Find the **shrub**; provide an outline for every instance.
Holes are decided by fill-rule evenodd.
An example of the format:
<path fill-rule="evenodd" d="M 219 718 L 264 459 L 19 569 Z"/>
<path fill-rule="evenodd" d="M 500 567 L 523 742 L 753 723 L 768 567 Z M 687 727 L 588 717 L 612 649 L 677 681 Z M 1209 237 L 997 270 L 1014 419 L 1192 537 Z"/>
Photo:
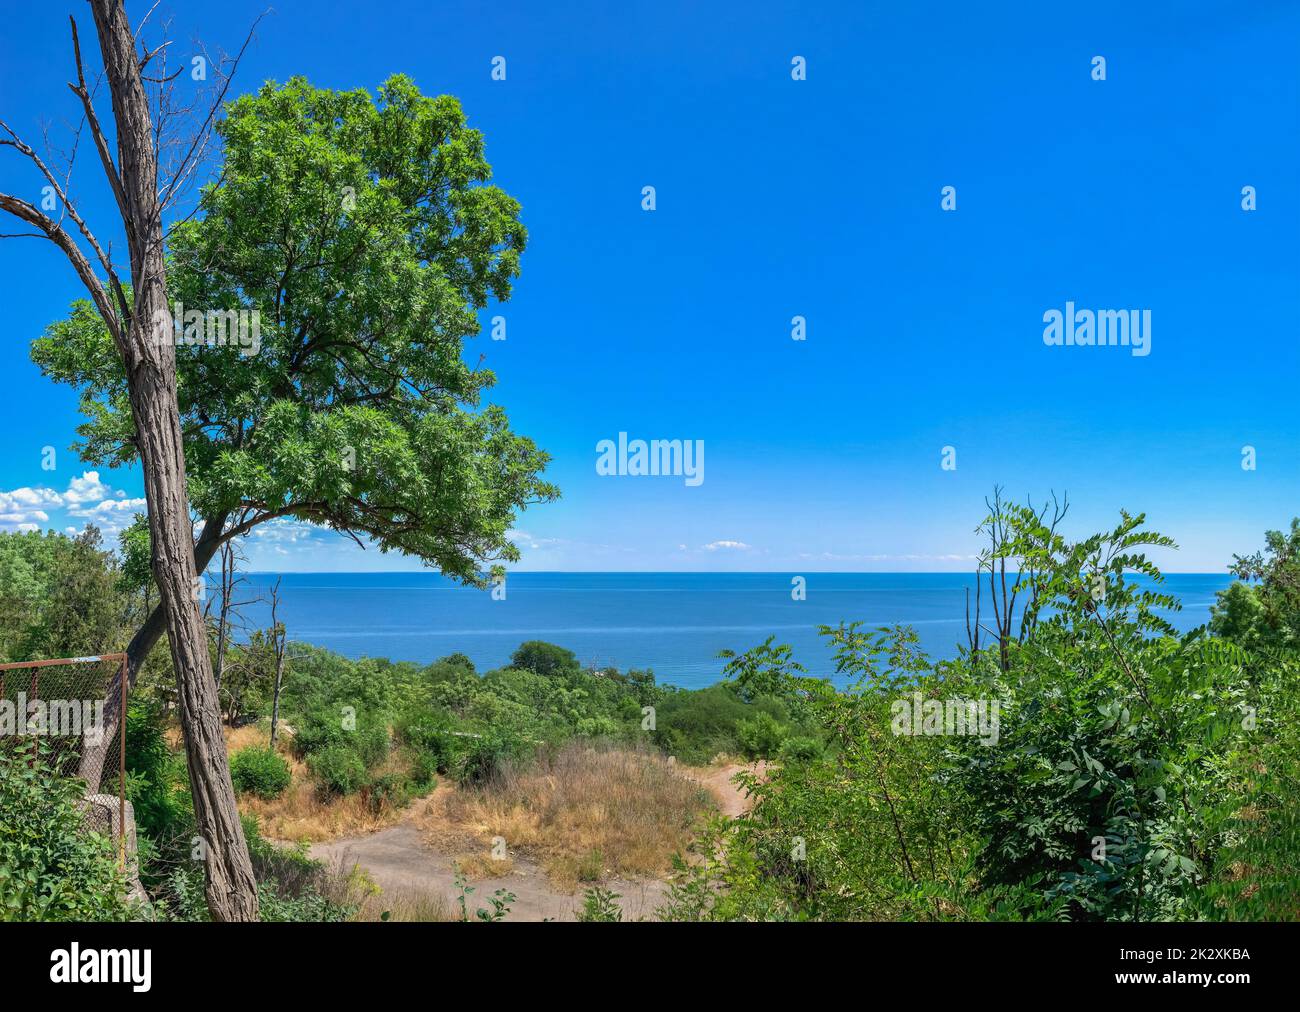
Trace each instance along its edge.
<path fill-rule="evenodd" d="M 293 745 L 299 755 L 306 757 L 330 747 L 342 746 L 353 752 L 367 768 L 383 760 L 388 754 L 390 745 L 386 716 L 371 709 L 356 708 L 354 728 L 345 726 L 343 708 L 346 704 L 321 706 L 311 709 L 300 717 Z"/>
<path fill-rule="evenodd" d="M 233 786 L 237 792 L 254 794 L 265 799 L 277 798 L 290 784 L 291 776 L 289 766 L 283 758 L 269 748 L 249 747 L 237 751 L 230 757 L 230 769 Z"/>
<path fill-rule="evenodd" d="M 583 909 L 577 913 L 576 920 L 580 922 L 620 922 L 622 918 L 622 910 L 617 901 L 621 897 L 612 891 L 598 886 L 585 890 Z"/>
<path fill-rule="evenodd" d="M 656 705 L 656 729 L 652 737 L 660 748 L 684 762 L 695 764 L 707 762 L 719 753 L 735 753 L 744 750 L 739 737 L 738 726 L 743 720 L 753 720 L 760 711 L 768 714 L 779 723 L 787 723 L 788 711 L 780 701 L 767 697 L 759 697 L 750 702 L 744 700 L 732 685 L 719 684 L 695 691 L 677 691 L 666 694 Z"/>
<path fill-rule="evenodd" d="M 522 643 L 511 656 L 511 667 L 527 670 L 543 676 L 552 676 L 580 671 L 581 667 L 574 652 L 557 645 L 537 640 Z"/>
<path fill-rule="evenodd" d="M 137 827 L 141 835 L 153 839 L 191 834 L 193 820 L 183 757 L 174 756 L 164 734 L 165 721 L 161 704 L 158 700 L 136 697 L 129 702 L 126 727 L 127 796 L 133 807 Z"/>
<path fill-rule="evenodd" d="M 824 749 L 821 742 L 817 738 L 798 736 L 792 736 L 785 739 L 779 748 L 778 755 L 781 761 L 788 764 L 813 762 L 822 757 Z"/>
<path fill-rule="evenodd" d="M 439 771 L 434 757 L 428 753 L 421 752 L 415 754 L 411 764 L 411 771 L 410 775 L 412 786 L 421 791 L 431 790 L 436 784 L 436 775 Z"/>
<path fill-rule="evenodd" d="M 86 831 L 80 806 L 80 786 L 78 781 L 53 777 L 43 762 L 32 762 L 29 748 L 0 751 L 0 815 L 4 820 L 0 838 L 0 921 L 114 921 L 130 919 L 134 911 L 126 899 L 126 881 L 118 866 L 113 843 L 101 834 Z"/>
<path fill-rule="evenodd" d="M 459 757 L 455 774 L 461 784 L 481 784 L 495 779 L 507 764 L 523 760 L 532 754 L 533 746 L 521 737 L 508 731 L 490 730 L 477 737 L 466 737 L 461 740 L 466 744 Z"/>
<path fill-rule="evenodd" d="M 738 740 L 746 756 L 750 758 L 769 758 L 775 755 L 789 732 L 769 713 L 760 711 L 751 719 L 739 721 L 736 730 Z"/>
<path fill-rule="evenodd" d="M 368 803 L 372 811 L 378 812 L 386 808 L 401 808 L 408 805 L 417 792 L 430 789 L 433 784 L 432 778 L 422 784 L 414 778 L 401 773 L 390 773 L 373 779 L 366 789 Z"/>
<path fill-rule="evenodd" d="M 368 784 L 368 776 L 365 764 L 357 753 L 345 745 L 338 744 L 328 746 L 308 756 L 307 763 L 312 774 L 326 792 L 343 795 L 355 793 Z"/>
<path fill-rule="evenodd" d="M 437 772 L 447 773 L 452 769 L 459 751 L 457 744 L 457 736 L 451 733 L 451 722 L 444 714 L 433 712 L 415 712 L 398 721 L 397 738 L 404 744 L 418 753 L 417 761 L 426 759 L 433 764 L 430 773 Z"/>

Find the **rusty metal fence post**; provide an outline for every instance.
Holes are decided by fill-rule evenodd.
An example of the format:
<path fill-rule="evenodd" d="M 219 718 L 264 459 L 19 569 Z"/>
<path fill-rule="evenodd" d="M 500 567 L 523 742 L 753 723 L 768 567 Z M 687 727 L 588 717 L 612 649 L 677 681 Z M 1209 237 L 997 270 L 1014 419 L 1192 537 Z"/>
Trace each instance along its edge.
<path fill-rule="evenodd" d="M 119 668 L 119 706 L 118 723 L 119 745 L 119 789 L 118 793 L 119 811 L 119 864 L 123 871 L 126 866 L 126 834 L 125 811 L 126 768 L 125 761 L 126 743 L 128 666 L 127 655 L 123 653 Z"/>

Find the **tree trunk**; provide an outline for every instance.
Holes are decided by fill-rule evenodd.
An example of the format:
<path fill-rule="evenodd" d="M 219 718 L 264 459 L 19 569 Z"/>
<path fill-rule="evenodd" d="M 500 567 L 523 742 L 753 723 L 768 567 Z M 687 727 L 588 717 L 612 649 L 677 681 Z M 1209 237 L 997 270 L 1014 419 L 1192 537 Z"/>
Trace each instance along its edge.
<path fill-rule="evenodd" d="M 155 335 L 155 321 L 170 318 L 166 297 L 163 234 L 150 113 L 135 52 L 134 37 L 120 0 L 92 0 L 91 4 L 114 109 L 121 181 L 127 206 L 124 217 L 130 253 L 134 303 L 122 350 L 144 476 L 152 549 L 152 570 L 159 590 L 173 661 L 196 820 L 206 851 L 206 899 L 215 921 L 257 920 L 256 884 L 235 801 L 204 626 L 197 602 L 197 574 L 188 505 L 182 435 L 176 398 L 175 349 L 169 333 Z"/>
<path fill-rule="evenodd" d="M 95 791 L 100 784 L 104 765 L 110 749 L 117 740 L 117 724 L 120 694 L 115 684 L 105 703 L 103 719 L 105 732 L 99 745 L 84 745 L 78 775 Z M 166 618 L 163 607 L 160 603 L 151 610 L 146 620 L 134 635 L 127 648 L 128 691 L 134 690 L 141 668 L 166 630 Z M 195 573 L 203 572 L 218 549 L 218 540 L 229 514 L 223 513 L 206 521 L 198 542 L 194 546 Z"/>

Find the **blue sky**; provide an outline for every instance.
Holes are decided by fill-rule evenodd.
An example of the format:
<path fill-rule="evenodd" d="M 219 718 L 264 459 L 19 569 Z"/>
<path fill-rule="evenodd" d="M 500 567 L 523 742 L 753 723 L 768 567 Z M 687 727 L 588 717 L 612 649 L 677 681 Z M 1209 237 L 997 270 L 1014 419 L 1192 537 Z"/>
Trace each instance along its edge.
<path fill-rule="evenodd" d="M 1299 511 L 1300 243 L 1300 7 L 1293 3 L 1010 4 L 586 3 L 388 3 L 379 7 L 286 0 L 264 21 L 240 71 L 236 91 L 301 73 L 320 86 L 375 88 L 390 72 L 408 72 L 426 92 L 456 94 L 485 138 L 498 183 L 521 200 L 531 239 L 513 300 L 504 308 L 508 340 L 472 342 L 501 379 L 492 397 L 555 458 L 549 473 L 565 496 L 518 519 L 524 570 L 969 570 L 984 495 L 998 482 L 1014 497 L 1069 491 L 1074 532 L 1109 524 L 1120 507 L 1141 511 L 1183 547 L 1160 560 L 1172 571 L 1217 571 Z M 6 238 L 0 245 L 9 308 L 0 364 L 10 388 L 0 403 L 0 528 L 80 526 L 91 519 L 112 531 L 143 493 L 138 471 L 92 471 L 69 451 L 78 417 L 74 392 L 47 384 L 27 359 L 27 344 L 80 293 L 71 271 L 48 242 Z M 81 3 L 15 8 L 0 46 L 0 115 L 29 138 L 74 117 L 64 5 L 90 24 Z M 290 523 L 248 543 L 251 568 L 300 571 L 414 567 Z M 1045 346 L 1043 314 L 1068 302 L 1087 309 L 1150 309 L 1152 350 Z M 704 440 L 705 479 L 597 476 L 595 444 L 619 436 Z M 236 47 L 264 3 L 168 3 L 175 39 Z M 115 219 L 91 160 L 80 159 L 82 212 L 104 233 Z M 13 151 L 0 150 L 0 189 L 39 199 L 40 180 Z M 1242 211 L 1242 186 L 1256 187 L 1258 210 Z M 956 187 L 957 210 L 940 210 L 942 187 Z M 790 339 L 793 316 L 807 318 L 807 340 Z M 792 57 L 807 59 L 807 81 L 791 80 Z M 642 187 L 656 187 L 657 210 L 642 211 Z M 506 57 L 506 81 L 490 79 L 496 55 Z M 1106 81 L 1091 79 L 1095 55 L 1106 57 Z M 956 470 L 940 468 L 943 447 L 956 448 Z M 56 469 L 42 469 L 43 447 L 57 448 Z M 1244 445 L 1257 452 L 1256 470 L 1241 468 Z"/>

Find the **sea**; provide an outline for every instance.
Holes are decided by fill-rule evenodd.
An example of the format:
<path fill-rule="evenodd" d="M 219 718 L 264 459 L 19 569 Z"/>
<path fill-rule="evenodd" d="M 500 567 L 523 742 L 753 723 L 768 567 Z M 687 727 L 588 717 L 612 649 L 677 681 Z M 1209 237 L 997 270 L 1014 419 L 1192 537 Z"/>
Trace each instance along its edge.
<path fill-rule="evenodd" d="M 804 599 L 800 599 L 791 573 L 510 573 L 502 595 L 465 587 L 434 572 L 249 574 L 242 598 L 262 598 L 243 608 L 248 628 L 269 626 L 268 588 L 280 580 L 280 613 L 290 639 L 322 646 L 350 658 L 379 657 L 425 664 L 457 651 L 468 655 L 480 672 L 506 665 L 513 651 L 524 641 L 541 639 L 571 649 L 585 667 L 654 670 L 657 681 L 695 689 L 719 681 L 724 663 L 720 650 L 744 651 L 770 638 L 793 649 L 794 656 L 812 675 L 833 675 L 832 653 L 818 626 L 860 621 L 871 627 L 905 625 L 915 628 L 921 648 L 933 658 L 952 658 L 966 641 L 967 590 L 974 602 L 974 576 L 956 573 L 807 573 Z M 1162 589 L 1180 600 L 1181 609 L 1164 615 L 1181 632 L 1207 623 L 1216 594 L 1232 581 L 1226 574 L 1167 574 Z"/>

